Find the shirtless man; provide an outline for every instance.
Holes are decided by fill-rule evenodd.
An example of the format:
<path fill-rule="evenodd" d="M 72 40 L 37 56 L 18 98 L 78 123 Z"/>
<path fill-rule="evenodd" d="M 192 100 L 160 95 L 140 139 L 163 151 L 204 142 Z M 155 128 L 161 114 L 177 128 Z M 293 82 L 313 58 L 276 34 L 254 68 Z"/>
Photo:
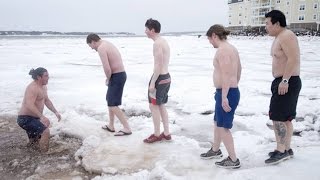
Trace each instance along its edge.
<path fill-rule="evenodd" d="M 168 94 L 170 87 L 171 82 L 171 78 L 168 70 L 168 66 L 170 57 L 170 48 L 167 42 L 164 38 L 160 36 L 161 24 L 156 20 L 152 19 L 148 19 L 145 24 L 146 29 L 145 30 L 146 36 L 154 41 L 153 47 L 154 65 L 153 70 L 153 74 L 149 83 L 148 93 L 149 107 L 151 111 L 153 120 L 154 128 L 154 133 L 144 140 L 145 143 L 153 143 L 159 141 L 163 139 L 167 140 L 171 140 L 171 136 L 169 130 L 168 114 L 165 105 L 168 100 Z M 160 118 L 162 119 L 164 131 L 160 135 Z"/>
<path fill-rule="evenodd" d="M 239 55 L 237 49 L 227 41 L 227 36 L 230 32 L 225 29 L 222 25 L 214 25 L 209 28 L 206 35 L 214 48 L 218 48 L 213 61 L 214 70 L 213 75 L 213 82 L 216 89 L 215 98 L 216 104 L 215 104 L 214 127 L 214 142 L 212 148 L 207 153 L 203 153 L 199 156 L 204 159 L 220 158 L 223 156 L 220 147 L 221 141 L 223 142 L 229 155 L 226 159 L 215 163 L 218 167 L 227 168 L 240 168 L 240 162 L 235 153 L 233 138 L 230 130 L 233 125 L 234 114 L 240 99 L 240 94 L 238 86 L 241 74 L 241 65 Z"/>
<path fill-rule="evenodd" d="M 97 51 L 100 57 L 106 77 L 106 81 L 105 82 L 108 87 L 106 98 L 108 104 L 109 116 L 109 124 L 102 127 L 104 129 L 110 132 L 115 132 L 114 123 L 115 116 L 118 118 L 123 126 L 123 128 L 114 135 L 117 136 L 121 136 L 128 135 L 132 134 L 131 130 L 127 121 L 127 118 L 120 108 L 118 106 L 122 104 L 122 98 L 123 90 L 126 80 L 127 76 L 124 67 L 121 55 L 117 48 L 111 43 L 105 40 L 103 40 L 96 34 L 89 34 L 87 37 L 87 44 L 93 49 Z"/>
<path fill-rule="evenodd" d="M 296 118 L 296 107 L 301 87 L 301 80 L 299 76 L 300 72 L 300 52 L 297 38 L 295 34 L 286 28 L 286 19 L 284 14 L 278 10 L 273 10 L 265 15 L 266 19 L 266 29 L 269 35 L 275 37 L 274 41 L 271 48 L 272 64 L 272 73 L 274 78 L 275 78 L 271 85 L 272 95 L 270 103 L 269 117 L 273 122 L 273 124 L 277 146 L 275 150 L 269 153 L 270 158 L 264 161 L 267 164 L 276 164 L 293 156 L 293 152 L 290 146 L 293 132 L 293 126 L 291 121 Z"/>
<path fill-rule="evenodd" d="M 48 151 L 49 145 L 49 141 L 50 133 L 49 128 L 50 122 L 48 118 L 43 115 L 44 105 L 55 114 L 60 122 L 61 116 L 57 111 L 53 105 L 47 94 L 47 89 L 46 85 L 48 84 L 49 75 L 46 69 L 40 67 L 36 69 L 32 69 L 29 73 L 32 77 L 34 81 L 27 86 L 21 108 L 18 114 L 17 122 L 20 127 L 26 130 L 27 134 L 29 138 L 29 145 L 30 145 L 38 149 L 42 152 Z"/>

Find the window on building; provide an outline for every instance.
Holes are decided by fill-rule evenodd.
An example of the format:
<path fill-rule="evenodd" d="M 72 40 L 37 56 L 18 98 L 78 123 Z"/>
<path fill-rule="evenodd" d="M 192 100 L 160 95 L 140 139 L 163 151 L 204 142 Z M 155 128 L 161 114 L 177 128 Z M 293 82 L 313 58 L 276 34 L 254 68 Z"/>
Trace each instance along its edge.
<path fill-rule="evenodd" d="M 318 4 L 316 2 L 314 5 L 314 9 L 317 9 L 318 8 Z"/>
<path fill-rule="evenodd" d="M 279 4 L 280 2 L 280 0 L 278 0 L 275 2 Z"/>
<path fill-rule="evenodd" d="M 313 16 L 313 20 L 317 20 L 317 14 L 314 14 Z"/>
<path fill-rule="evenodd" d="M 242 16 L 241 12 L 240 14 L 239 12 L 239 16 Z"/>
<path fill-rule="evenodd" d="M 288 15 L 289 13 L 287 10 L 286 14 Z"/>
<path fill-rule="evenodd" d="M 239 25 L 240 24 L 243 22 L 239 21 Z"/>
<path fill-rule="evenodd" d="M 301 21 L 304 21 L 305 17 L 304 15 L 299 15 L 299 19 L 297 20 Z"/>
<path fill-rule="evenodd" d="M 289 5 L 290 3 L 288 0 L 286 4 Z"/>
<path fill-rule="evenodd" d="M 299 6 L 299 10 L 302 11 L 306 10 L 305 9 L 305 4 L 303 4 Z"/>
<path fill-rule="evenodd" d="M 229 20 L 229 25 L 231 25 L 231 22 Z"/>

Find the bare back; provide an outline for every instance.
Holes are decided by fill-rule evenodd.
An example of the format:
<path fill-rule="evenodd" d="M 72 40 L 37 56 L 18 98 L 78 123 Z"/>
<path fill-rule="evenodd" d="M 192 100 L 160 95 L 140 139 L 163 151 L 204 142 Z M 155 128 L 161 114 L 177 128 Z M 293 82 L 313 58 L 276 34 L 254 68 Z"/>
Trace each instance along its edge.
<path fill-rule="evenodd" d="M 101 60 L 105 70 L 106 67 L 104 66 L 109 66 L 111 70 L 111 74 L 125 71 L 121 55 L 117 48 L 111 43 L 107 41 L 103 40 L 102 40 L 101 44 L 97 50 L 100 56 L 101 57 L 101 55 L 106 55 L 107 58 L 101 58 L 102 59 Z"/>
<path fill-rule="evenodd" d="M 153 54 L 155 58 L 154 65 L 155 66 L 159 65 L 159 63 L 161 67 L 159 68 L 160 72 L 158 73 L 162 74 L 166 74 L 169 72 L 168 69 L 169 62 L 170 58 L 170 48 L 167 42 L 164 38 L 160 37 L 154 42 Z M 156 61 L 161 61 L 161 63 L 160 63 Z"/>
<path fill-rule="evenodd" d="M 241 73 L 241 65 L 239 56 L 238 52 L 236 48 L 227 42 L 225 43 L 219 47 L 214 58 L 213 63 L 214 69 L 213 78 L 214 86 L 219 89 L 222 88 L 224 82 L 225 83 L 231 88 L 235 88 L 238 87 L 238 83 L 240 79 Z M 223 76 L 229 76 L 227 77 L 222 78 L 224 77 Z"/>
<path fill-rule="evenodd" d="M 287 73 L 291 76 L 298 76 L 300 73 L 300 52 L 297 38 L 295 34 L 291 31 L 289 30 L 285 30 L 282 32 L 275 38 L 271 48 L 272 64 L 272 71 L 273 75 L 275 78 L 284 76 L 286 72 Z M 291 65 L 287 65 L 289 61 Z"/>
<path fill-rule="evenodd" d="M 32 108 L 36 108 L 42 115 L 45 103 L 45 100 L 47 96 L 47 90 L 46 86 L 41 86 L 43 87 L 38 86 L 34 81 L 27 86 L 23 100 L 21 108 L 19 112 L 19 115 L 27 115 L 35 117 L 36 117 L 40 116 L 36 114 Z"/>

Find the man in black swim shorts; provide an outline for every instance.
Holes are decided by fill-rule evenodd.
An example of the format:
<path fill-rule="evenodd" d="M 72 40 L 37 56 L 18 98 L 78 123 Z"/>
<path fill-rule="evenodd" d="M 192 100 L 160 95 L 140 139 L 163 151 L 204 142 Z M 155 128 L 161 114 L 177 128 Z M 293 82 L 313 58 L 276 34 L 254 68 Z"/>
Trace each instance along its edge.
<path fill-rule="evenodd" d="M 21 108 L 18 115 L 17 121 L 18 125 L 26 131 L 29 138 L 29 144 L 36 148 L 40 148 L 40 151 L 44 152 L 48 151 L 50 134 L 49 128 L 50 122 L 48 118 L 43 115 L 44 105 L 55 114 L 60 122 L 61 116 L 57 111 L 53 105 L 47 94 L 47 88 L 46 86 L 48 82 L 49 76 L 48 71 L 44 68 L 40 67 L 36 69 L 33 69 L 28 73 L 32 76 L 33 80 L 27 87 L 25 93 Z"/>
<path fill-rule="evenodd" d="M 106 84 L 108 87 L 106 98 L 108 104 L 109 116 L 109 124 L 102 127 L 104 129 L 110 132 L 115 132 L 114 122 L 115 116 L 118 118 L 123 126 L 123 129 L 119 130 L 114 136 L 121 136 L 128 135 L 132 134 L 131 129 L 127 121 L 127 117 L 125 115 L 119 107 L 122 103 L 122 96 L 124 87 L 127 77 L 124 67 L 121 55 L 117 48 L 110 42 L 102 39 L 96 34 L 89 34 L 87 37 L 87 43 L 90 47 L 98 52 L 101 60 L 106 77 Z"/>
<path fill-rule="evenodd" d="M 145 24 L 145 32 L 148 37 L 154 41 L 153 47 L 154 65 L 153 70 L 153 74 L 149 83 L 148 89 L 148 93 L 149 107 L 151 111 L 153 120 L 154 128 L 154 132 L 148 138 L 144 139 L 144 143 L 152 143 L 163 140 L 171 140 L 171 136 L 169 131 L 169 127 L 168 114 L 165 105 L 168 100 L 168 92 L 170 88 L 171 80 L 170 75 L 168 71 L 168 67 L 170 56 L 170 48 L 167 42 L 164 38 L 160 36 L 161 24 L 156 20 L 152 19 L 148 19 Z M 164 131 L 160 134 L 160 122 L 162 118 Z"/>
<path fill-rule="evenodd" d="M 269 117 L 273 122 L 273 127 L 277 144 L 276 149 L 268 154 L 271 157 L 264 161 L 267 164 L 276 164 L 292 157 L 293 157 L 293 152 L 291 148 L 291 139 L 293 132 L 293 126 L 291 121 L 296 118 L 296 108 L 299 95 L 302 84 L 299 76 L 300 72 L 300 51 L 297 37 L 294 33 L 286 28 L 286 19 L 284 14 L 278 10 L 273 10 L 265 15 L 266 19 L 266 29 L 269 35 L 275 37 L 274 41 L 271 48 L 272 64 L 272 72 L 274 79 L 271 86 L 272 97 L 270 102 Z"/>

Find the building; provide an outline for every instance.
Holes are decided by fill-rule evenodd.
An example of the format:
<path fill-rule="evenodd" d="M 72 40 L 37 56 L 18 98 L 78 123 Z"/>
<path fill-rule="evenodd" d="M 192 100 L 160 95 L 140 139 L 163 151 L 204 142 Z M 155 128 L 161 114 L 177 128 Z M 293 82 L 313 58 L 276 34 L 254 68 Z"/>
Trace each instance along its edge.
<path fill-rule="evenodd" d="M 300 31 L 313 30 L 320 31 L 320 26 L 319 28 L 320 20 L 320 0 L 228 0 L 229 12 L 229 29 L 236 30 L 242 30 L 252 28 L 264 29 L 265 23 L 265 14 L 270 11 L 276 9 L 281 11 L 285 14 L 287 22 L 288 27 L 294 31 Z"/>

